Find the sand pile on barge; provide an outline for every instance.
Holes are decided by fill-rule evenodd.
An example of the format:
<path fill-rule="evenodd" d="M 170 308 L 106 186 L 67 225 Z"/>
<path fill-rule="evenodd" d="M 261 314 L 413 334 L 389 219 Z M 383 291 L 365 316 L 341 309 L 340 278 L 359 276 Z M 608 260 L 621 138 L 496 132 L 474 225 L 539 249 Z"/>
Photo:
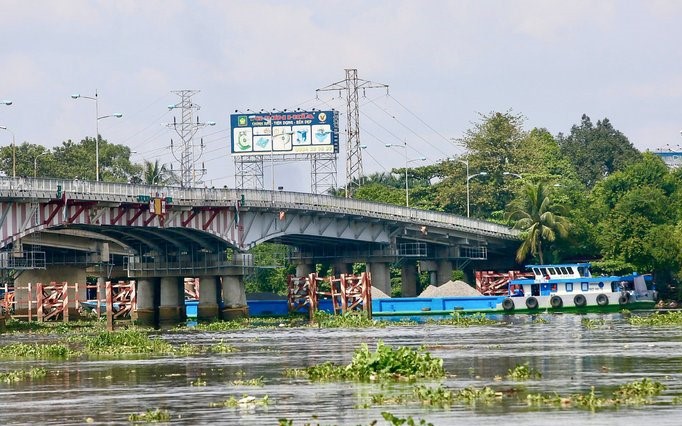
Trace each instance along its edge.
<path fill-rule="evenodd" d="M 460 280 L 455 281 L 450 281 L 440 286 L 429 285 L 418 297 L 427 297 L 432 298 L 458 296 L 482 296 L 482 294 L 474 288 L 465 282 Z"/>
<path fill-rule="evenodd" d="M 371 288 L 371 293 L 372 299 L 390 298 L 390 295 L 388 295 L 382 291 L 377 288 L 373 286 Z"/>

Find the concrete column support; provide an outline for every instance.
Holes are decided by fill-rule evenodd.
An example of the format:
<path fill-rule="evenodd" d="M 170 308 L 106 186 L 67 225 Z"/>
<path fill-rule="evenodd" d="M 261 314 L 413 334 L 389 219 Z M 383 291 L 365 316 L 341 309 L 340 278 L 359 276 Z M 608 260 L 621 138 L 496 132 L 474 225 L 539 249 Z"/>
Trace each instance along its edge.
<path fill-rule="evenodd" d="M 333 275 L 337 277 L 338 277 L 342 274 L 351 274 L 353 271 L 353 265 L 354 264 L 340 261 L 339 262 L 335 262 L 333 265 Z"/>
<path fill-rule="evenodd" d="M 401 272 L 401 291 L 402 297 L 417 297 L 417 267 L 416 262 L 407 262 L 402 265 Z"/>
<path fill-rule="evenodd" d="M 200 276 L 199 291 L 199 299 L 197 315 L 197 319 L 200 321 L 210 321 L 218 319 L 219 315 L 218 292 L 218 277 L 214 276 Z"/>
<path fill-rule="evenodd" d="M 179 303 L 179 293 L 181 289 L 179 277 L 162 277 L 160 280 L 160 295 L 159 318 L 159 327 L 176 325 L 182 321 L 183 312 L 185 308 L 184 303 L 184 297 L 182 303 Z"/>
<path fill-rule="evenodd" d="M 157 297 L 158 278 L 148 278 L 146 279 L 141 279 L 137 281 L 137 308 L 134 319 L 137 324 L 147 326 L 156 326 L 156 310 L 155 301 Z"/>
<path fill-rule="evenodd" d="M 378 262 L 372 262 L 367 264 L 367 267 L 371 275 L 372 286 L 380 290 L 389 296 L 391 295 L 390 270 L 388 263 Z"/>
<path fill-rule="evenodd" d="M 313 264 L 301 263 L 296 266 L 296 277 L 301 277 L 306 276 L 315 271 L 315 265 Z"/>
<path fill-rule="evenodd" d="M 248 316 L 248 307 L 246 301 L 245 287 L 243 283 L 243 276 L 226 275 L 222 277 L 222 293 L 225 307 L 222 310 L 222 319 L 229 320 Z"/>
<path fill-rule="evenodd" d="M 451 280 L 453 271 L 452 262 L 449 260 L 439 260 L 437 263 L 437 284 L 438 286 L 442 285 Z"/>

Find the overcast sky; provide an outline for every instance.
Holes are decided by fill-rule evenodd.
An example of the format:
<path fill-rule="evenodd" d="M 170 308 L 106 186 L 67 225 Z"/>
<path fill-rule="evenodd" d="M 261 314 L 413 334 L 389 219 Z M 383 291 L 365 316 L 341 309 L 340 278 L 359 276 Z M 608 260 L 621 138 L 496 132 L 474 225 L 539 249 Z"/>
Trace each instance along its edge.
<path fill-rule="evenodd" d="M 199 130 L 206 146 L 202 159 L 208 171 L 205 179 L 207 186 L 234 186 L 234 165 L 229 153 L 229 115 L 236 110 L 309 108 L 345 110 L 345 101 L 332 91 L 316 97 L 315 90 L 344 79 L 345 68 L 356 68 L 361 79 L 390 85 L 389 90 L 371 89 L 361 99 L 361 143 L 369 146 L 363 153 L 365 173 L 382 172 L 404 164 L 404 151 L 385 147 L 385 143 L 408 144 L 409 160 L 425 155 L 430 163 L 462 152 L 449 139 L 461 137 L 483 113 L 511 110 L 526 116 L 526 128 L 545 127 L 553 134 L 568 133 L 584 112 L 595 121 L 606 117 L 640 150 L 664 149 L 682 144 L 682 2 L 677 0 L 615 1 L 483 1 L 378 0 L 374 1 L 194 1 L 154 0 L 76 1 L 0 0 L 0 98 L 13 100 L 13 106 L 0 106 L 0 125 L 10 127 L 18 140 L 53 147 L 69 139 L 76 141 L 95 135 L 94 102 L 69 97 L 73 92 L 92 97 L 98 90 L 100 115 L 122 112 L 124 118 L 99 120 L 100 135 L 109 141 L 131 147 L 134 161 L 156 160 L 179 167 L 168 146 L 179 137 L 164 125 L 180 115 L 166 107 L 179 101 L 173 90 L 199 89 L 192 101 L 200 105 L 199 120 L 218 124 Z M 297 192 L 310 190 L 309 163 L 287 163 L 275 167 L 275 184 Z M 345 184 L 345 138 L 342 134 L 338 184 Z M 9 145 L 12 136 L 0 130 L 0 144 Z M 266 164 L 265 183 L 272 180 Z"/>

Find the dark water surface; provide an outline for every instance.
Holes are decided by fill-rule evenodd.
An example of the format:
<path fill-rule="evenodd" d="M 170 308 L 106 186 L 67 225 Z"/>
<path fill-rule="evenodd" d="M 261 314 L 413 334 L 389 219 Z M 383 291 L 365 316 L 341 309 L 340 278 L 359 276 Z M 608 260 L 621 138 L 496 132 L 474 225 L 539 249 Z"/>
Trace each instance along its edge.
<path fill-rule="evenodd" d="M 294 419 L 295 426 L 309 422 L 327 425 L 368 425 L 373 419 L 387 425 L 380 413 L 387 410 L 397 416 L 428 420 L 435 425 L 471 424 L 501 426 L 505 424 L 542 425 L 612 425 L 649 423 L 656 426 L 682 424 L 682 405 L 670 403 L 674 396 L 682 395 L 682 328 L 658 328 L 630 326 L 619 314 L 588 317 L 604 320 L 604 325 L 593 328 L 582 327 L 580 315 L 544 315 L 540 317 L 520 316 L 501 318 L 503 325 L 462 328 L 439 325 L 400 326 L 361 330 L 302 328 L 258 329 L 232 332 L 169 334 L 160 335 L 172 343 L 212 344 L 222 340 L 240 349 L 234 353 L 133 360 L 42 361 L 2 361 L 0 372 L 40 366 L 48 370 L 47 378 L 13 384 L 0 383 L 0 424 L 83 424 L 87 421 L 97 424 L 126 424 L 129 414 L 159 408 L 170 410 L 173 423 L 195 424 L 277 425 L 279 418 Z M 619 385 L 646 377 L 663 383 L 668 389 L 651 405 L 600 410 L 593 412 L 578 409 L 532 408 L 516 398 L 506 398 L 492 406 L 455 405 L 446 409 L 425 408 L 418 405 L 356 408 L 368 403 L 372 394 L 409 393 L 413 387 L 408 384 L 311 383 L 306 380 L 283 377 L 285 369 L 309 366 L 326 361 L 347 364 L 358 346 L 365 341 L 372 348 L 380 340 L 391 346 L 425 346 L 433 356 L 443 358 L 449 377 L 439 382 L 452 389 L 489 386 L 502 391 L 521 386 L 532 392 L 555 392 L 561 395 L 589 391 L 593 385 L 597 391 L 610 391 Z M 268 407 L 215 408 L 209 404 L 244 395 L 271 399 Z M 541 379 L 518 383 L 503 378 L 509 369 L 526 362 L 543 373 Z M 264 386 L 234 386 L 231 381 L 263 377 Z M 2 342 L 26 341 L 27 335 L 2 335 Z"/>

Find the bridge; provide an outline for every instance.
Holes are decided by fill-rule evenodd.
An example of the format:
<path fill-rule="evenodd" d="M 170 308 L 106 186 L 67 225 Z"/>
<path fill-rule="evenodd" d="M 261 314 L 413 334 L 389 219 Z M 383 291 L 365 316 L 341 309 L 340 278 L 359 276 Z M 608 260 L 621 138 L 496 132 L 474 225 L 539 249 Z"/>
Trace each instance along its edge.
<path fill-rule="evenodd" d="M 429 272 L 432 284 L 441 284 L 449 280 L 454 268 L 486 268 L 512 266 L 518 234 L 505 226 L 455 215 L 358 200 L 311 194 L 240 189 L 188 188 L 138 185 L 59 179 L 5 178 L 0 178 L 0 271 L 6 279 L 16 283 L 60 281 L 84 281 L 87 275 L 97 275 L 99 281 L 122 276 L 138 280 L 138 312 L 142 318 L 154 315 L 174 321 L 184 305 L 182 277 L 201 277 L 200 318 L 218 317 L 220 302 L 228 309 L 243 309 L 246 304 L 243 277 L 255 267 L 250 249 L 263 242 L 275 242 L 290 246 L 289 260 L 296 264 L 298 277 L 312 272 L 316 263 L 332 264 L 336 273 L 348 273 L 353 263 L 366 263 L 374 286 L 390 294 L 389 265 L 400 264 L 404 295 L 415 295 L 418 260 L 420 270 Z"/>

